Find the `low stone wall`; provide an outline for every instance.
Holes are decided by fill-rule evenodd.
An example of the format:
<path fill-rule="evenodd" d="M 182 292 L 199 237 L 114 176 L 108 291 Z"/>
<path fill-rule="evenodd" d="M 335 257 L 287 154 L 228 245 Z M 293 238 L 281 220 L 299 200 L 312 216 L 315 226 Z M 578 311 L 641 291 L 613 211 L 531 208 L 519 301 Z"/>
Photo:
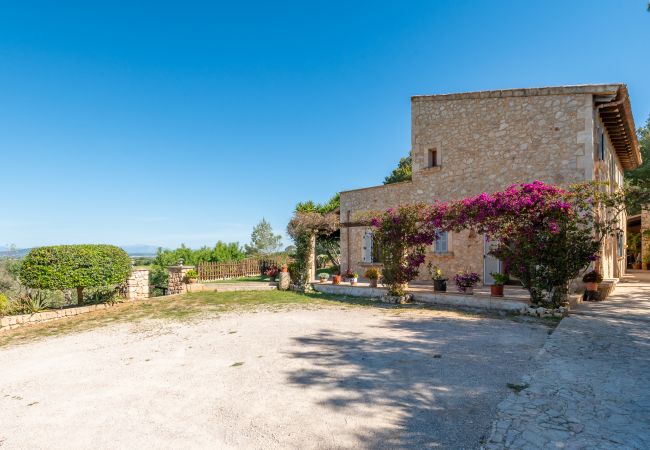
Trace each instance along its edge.
<path fill-rule="evenodd" d="M 23 326 L 61 319 L 87 313 L 98 310 L 109 308 L 111 305 L 103 303 L 101 304 L 91 305 L 61 309 L 57 310 L 38 312 L 40 313 L 17 315 L 7 316 L 0 318 L 0 332 L 16 328 Z"/>
<path fill-rule="evenodd" d="M 475 308 L 523 313 L 528 309 L 528 303 L 520 300 L 504 298 L 495 298 L 490 296 L 480 295 L 469 295 L 460 293 L 416 292 L 412 292 L 413 300 L 417 302 L 447 306 L 454 306 L 468 308 Z M 377 299 L 383 301 L 387 294 L 386 288 L 373 288 L 362 286 L 340 285 L 335 285 L 328 283 L 313 283 L 312 285 L 315 291 L 335 295 L 343 295 Z"/>

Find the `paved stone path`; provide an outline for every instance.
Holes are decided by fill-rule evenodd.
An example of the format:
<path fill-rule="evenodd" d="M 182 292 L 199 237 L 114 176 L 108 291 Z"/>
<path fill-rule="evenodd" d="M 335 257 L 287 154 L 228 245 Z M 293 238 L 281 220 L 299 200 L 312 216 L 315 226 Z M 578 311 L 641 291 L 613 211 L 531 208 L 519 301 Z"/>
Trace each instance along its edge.
<path fill-rule="evenodd" d="M 531 374 L 522 381 L 530 386 L 519 393 L 511 393 L 500 405 L 486 449 L 508 448 L 517 449 L 553 448 L 574 449 L 650 449 L 650 275 L 636 273 L 631 277 L 626 277 L 618 286 L 615 293 L 604 302 L 582 304 L 575 314 L 563 320 L 547 341 Z"/>

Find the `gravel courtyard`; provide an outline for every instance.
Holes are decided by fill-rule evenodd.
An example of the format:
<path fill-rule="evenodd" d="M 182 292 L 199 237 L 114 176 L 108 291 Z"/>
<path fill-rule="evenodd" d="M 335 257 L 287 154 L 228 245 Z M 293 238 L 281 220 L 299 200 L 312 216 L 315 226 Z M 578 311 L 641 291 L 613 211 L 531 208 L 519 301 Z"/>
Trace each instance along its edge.
<path fill-rule="evenodd" d="M 541 323 L 422 309 L 406 310 L 371 307 L 300 307 L 242 312 L 231 312 L 208 318 L 185 320 L 151 320 L 130 324 L 119 324 L 0 349 L 0 448 L 208 448 L 477 448 L 489 431 L 498 403 L 509 393 L 508 383 L 519 383 L 551 329 Z"/>

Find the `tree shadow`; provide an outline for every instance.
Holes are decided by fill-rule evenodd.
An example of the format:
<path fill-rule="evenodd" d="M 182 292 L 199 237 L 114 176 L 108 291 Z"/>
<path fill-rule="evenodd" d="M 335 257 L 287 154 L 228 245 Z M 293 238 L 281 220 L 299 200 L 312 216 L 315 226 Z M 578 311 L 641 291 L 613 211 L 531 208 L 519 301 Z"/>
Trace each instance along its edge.
<path fill-rule="evenodd" d="M 299 349 L 288 356 L 309 361 L 309 369 L 290 372 L 288 376 L 290 383 L 303 387 L 317 387 L 328 393 L 321 406 L 347 415 L 370 414 L 367 425 L 353 430 L 340 430 L 353 434 L 363 448 L 476 448 L 488 432 L 498 403 L 509 392 L 506 384 L 519 382 L 547 335 L 547 327 L 539 323 L 519 323 L 501 319 L 434 316 L 430 315 L 384 317 L 380 325 L 361 327 L 358 332 L 340 332 L 334 327 L 295 339 Z"/>

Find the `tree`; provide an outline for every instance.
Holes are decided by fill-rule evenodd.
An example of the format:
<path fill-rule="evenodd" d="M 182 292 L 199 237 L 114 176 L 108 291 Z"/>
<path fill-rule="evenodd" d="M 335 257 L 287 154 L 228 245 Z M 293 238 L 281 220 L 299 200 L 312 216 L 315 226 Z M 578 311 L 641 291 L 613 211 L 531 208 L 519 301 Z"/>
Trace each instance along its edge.
<path fill-rule="evenodd" d="M 650 189 L 650 117 L 648 117 L 644 126 L 640 127 L 637 131 L 638 138 L 642 160 L 642 164 L 638 167 L 625 173 L 626 178 L 632 186 L 637 186 L 646 189 Z M 635 214 L 639 213 L 643 205 L 637 204 L 632 204 L 628 201 L 627 206 L 630 214 Z"/>
<path fill-rule="evenodd" d="M 401 158 L 399 162 L 397 167 L 392 171 L 390 175 L 385 178 L 384 184 L 389 184 L 407 181 L 410 181 L 412 178 L 412 159 L 410 154 L 406 157 Z"/>
<path fill-rule="evenodd" d="M 20 270 L 20 281 L 29 288 L 52 290 L 63 290 L 76 288 L 79 305 L 83 303 L 83 289 L 87 287 L 99 287 L 115 285 L 125 282 L 131 273 L 131 261 L 127 253 L 121 248 L 110 245 L 68 245 L 41 247 L 32 249 L 22 262 Z"/>
<path fill-rule="evenodd" d="M 260 255 L 269 254 L 277 252 L 281 245 L 282 237 L 279 235 L 274 234 L 270 223 L 263 218 L 258 225 L 255 226 L 251 234 L 251 244 L 245 246 L 246 252 L 251 255 Z"/>

